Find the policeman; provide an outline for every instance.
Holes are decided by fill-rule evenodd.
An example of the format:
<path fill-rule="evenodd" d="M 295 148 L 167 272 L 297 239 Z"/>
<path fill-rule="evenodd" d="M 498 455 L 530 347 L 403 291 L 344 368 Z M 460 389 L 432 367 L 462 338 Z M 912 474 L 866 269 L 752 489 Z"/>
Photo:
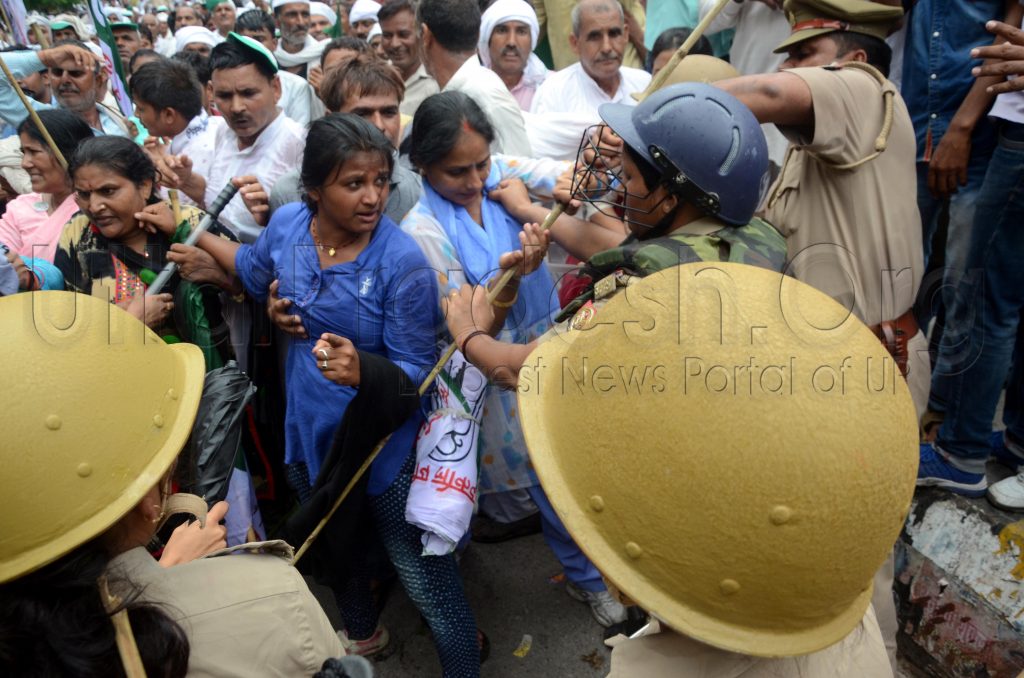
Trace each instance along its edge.
<path fill-rule="evenodd" d="M 202 352 L 192 344 L 167 345 L 140 321 L 103 299 L 63 292 L 40 292 L 0 298 L 0 353 L 6 357 L 5 380 L 0 396 L 5 425 L 0 482 L 0 654 L 10 675 L 120 675 L 119 648 L 133 644 L 131 626 L 148 675 L 312 675 L 326 659 L 343 654 L 339 639 L 303 579 L 290 564 L 291 548 L 279 541 L 247 546 L 263 554 L 207 558 L 163 568 L 145 549 L 168 508 L 168 490 L 175 461 L 189 437 L 202 392 L 205 370 Z M 125 654 L 125 675 L 140 675 L 130 653 Z"/>
<path fill-rule="evenodd" d="M 612 299 L 599 312 L 601 322 L 567 340 L 544 341 L 530 354 L 520 375 L 518 400 L 523 429 L 539 479 L 569 532 L 614 589 L 650 613 L 658 624 L 612 651 L 611 678 L 729 678 L 737 676 L 884 678 L 892 674 L 871 605 L 872 579 L 902 528 L 913 495 L 917 462 L 916 414 L 906 384 L 893 371 L 885 394 L 875 394 L 862 372 L 888 355 L 871 331 L 839 304 L 808 285 L 763 268 L 727 263 L 694 263 L 654 273 Z"/>
<path fill-rule="evenodd" d="M 658 90 L 639 105 L 605 104 L 598 109 L 603 120 L 623 140 L 621 167 L 613 172 L 594 161 L 588 171 L 595 176 L 613 176 L 617 190 L 630 234 L 622 243 L 590 256 L 583 270 L 590 282 L 582 294 L 564 308 L 560 319 L 574 318 L 570 325 L 582 326 L 593 321 L 596 303 L 636 279 L 666 268 L 697 261 L 727 261 L 750 264 L 781 272 L 785 262 L 785 242 L 773 225 L 753 216 L 767 189 L 768 156 L 763 131 L 749 110 L 734 97 L 704 83 L 683 83 Z M 467 359 L 501 384 L 515 385 L 517 370 L 533 345 L 515 345 L 496 341 L 480 328 L 491 327 L 491 313 L 480 291 L 467 286 L 447 299 L 449 330 Z M 534 215 L 508 209 L 515 216 L 529 222 Z"/>
<path fill-rule="evenodd" d="M 743 100 L 762 122 L 775 122 L 791 142 L 785 166 L 769 193 L 764 215 L 787 237 L 791 274 L 831 295 L 875 330 L 904 370 L 919 411 L 923 411 L 928 394 L 929 370 L 925 341 L 910 310 L 923 274 L 923 254 L 919 212 L 916 206 L 915 135 L 907 110 L 894 85 L 886 79 L 892 52 L 883 40 L 903 16 L 901 8 L 864 0 L 787 0 L 785 7 L 793 32 L 775 51 L 789 53 L 780 73 L 747 76 L 715 84 Z"/>
<path fill-rule="evenodd" d="M 872 328 L 904 372 L 920 416 L 926 406 L 930 377 L 926 339 L 918 328 L 912 310 L 923 272 L 922 232 L 916 198 L 916 139 L 908 112 L 894 85 L 886 79 L 892 52 L 883 40 L 903 16 L 901 8 L 864 0 L 787 0 L 784 6 L 793 32 L 775 51 L 789 53 L 780 73 L 747 76 L 715 83 L 747 104 L 760 121 L 775 123 L 791 143 L 783 169 L 769 192 L 764 213 L 787 238 L 790 274 L 830 295 Z M 879 575 L 875 605 L 894 667 L 896 616 L 885 579 L 891 579 L 891 561 Z"/>

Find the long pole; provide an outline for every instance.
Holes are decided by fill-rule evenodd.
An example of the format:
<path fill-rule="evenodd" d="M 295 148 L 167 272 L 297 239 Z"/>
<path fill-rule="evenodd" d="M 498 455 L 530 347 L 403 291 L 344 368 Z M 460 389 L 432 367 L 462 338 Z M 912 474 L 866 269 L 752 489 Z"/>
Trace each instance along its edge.
<path fill-rule="evenodd" d="M 51 151 L 65 170 L 68 166 L 66 160 L 54 141 L 52 137 L 34 109 L 4 60 L 0 57 L 0 68 L 11 85 L 18 95 L 32 120 L 46 141 Z"/>
<path fill-rule="evenodd" d="M 635 93 L 631 96 L 641 102 L 661 87 L 679 63 L 690 51 L 695 44 L 703 35 L 711 23 L 732 0 L 719 0 L 693 30 L 684 42 L 676 51 L 667 63 L 651 81 L 647 88 L 641 93 Z"/>
<path fill-rule="evenodd" d="M 362 477 L 390 439 L 390 434 L 380 441 L 356 472 L 325 516 L 316 526 L 295 554 L 293 563 L 297 562 L 307 551 Z M 456 344 L 452 342 L 418 388 L 419 396 L 424 395 L 457 348 Z M 509 283 L 515 274 L 515 269 L 507 269 L 501 276 L 493 287 L 488 291 L 487 300 L 492 304 L 501 292 Z M 541 230 L 548 230 L 564 210 L 563 204 L 557 203 L 541 224 Z"/>

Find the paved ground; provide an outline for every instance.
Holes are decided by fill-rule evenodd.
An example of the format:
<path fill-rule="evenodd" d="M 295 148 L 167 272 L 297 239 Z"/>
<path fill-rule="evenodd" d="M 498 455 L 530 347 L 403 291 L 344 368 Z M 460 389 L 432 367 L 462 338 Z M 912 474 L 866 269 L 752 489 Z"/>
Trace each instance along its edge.
<path fill-rule="evenodd" d="M 588 607 L 569 598 L 560 579 L 560 566 L 539 535 L 495 545 L 472 544 L 463 557 L 461 566 L 469 597 L 480 628 L 488 634 L 491 644 L 490 658 L 482 666 L 483 678 L 551 677 L 564 678 L 594 678 L 607 676 L 610 650 L 602 644 L 602 629 L 591 616 Z M 441 671 L 428 629 L 400 586 L 396 586 L 385 607 L 383 622 L 392 635 L 392 646 L 385 657 L 375 662 L 376 678 L 440 678 Z M 529 638 L 529 651 L 516 656 L 516 651 L 527 643 Z M 327 609 L 329 616 L 337 615 L 336 610 Z"/>

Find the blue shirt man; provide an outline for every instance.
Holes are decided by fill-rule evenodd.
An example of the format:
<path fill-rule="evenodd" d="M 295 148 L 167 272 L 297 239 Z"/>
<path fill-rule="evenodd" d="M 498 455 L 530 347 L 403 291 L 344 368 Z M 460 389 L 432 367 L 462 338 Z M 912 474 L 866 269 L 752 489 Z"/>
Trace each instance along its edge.
<path fill-rule="evenodd" d="M 911 10 L 906 37 L 901 93 L 907 105 L 917 135 L 918 200 L 922 218 L 926 266 L 930 258 L 932 243 L 940 216 L 948 199 L 949 223 L 943 280 L 955 284 L 961 275 L 974 214 L 974 203 L 985 172 L 986 159 L 994 148 L 995 138 L 992 126 L 985 115 L 993 97 L 977 86 L 970 69 L 981 62 L 970 57 L 970 49 L 992 43 L 992 35 L 985 30 L 985 21 L 1004 18 L 1007 5 L 1016 4 L 1011 0 L 918 0 Z M 942 300 L 921 298 L 925 305 L 921 315 L 929 318 Z"/>

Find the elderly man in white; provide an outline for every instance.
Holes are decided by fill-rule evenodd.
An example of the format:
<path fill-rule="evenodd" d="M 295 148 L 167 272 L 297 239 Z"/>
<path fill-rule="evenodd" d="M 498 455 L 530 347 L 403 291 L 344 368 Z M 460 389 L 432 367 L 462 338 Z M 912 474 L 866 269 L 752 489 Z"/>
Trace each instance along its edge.
<path fill-rule="evenodd" d="M 179 29 L 174 35 L 176 52 L 191 51 L 199 53 L 208 58 L 214 46 L 224 41 L 219 35 L 202 26 L 187 26 Z"/>
<path fill-rule="evenodd" d="M 537 43 L 539 32 L 538 19 L 532 6 L 524 0 L 496 0 L 482 15 L 478 51 L 480 59 L 484 66 L 491 69 L 501 78 L 522 110 L 529 111 L 537 88 L 547 78 L 549 71 L 533 51 Z"/>
<path fill-rule="evenodd" d="M 573 34 L 569 36 L 570 45 L 579 58 L 579 62 L 550 75 L 538 89 L 533 101 L 532 110 L 536 114 L 559 113 L 576 113 L 590 115 L 597 121 L 597 109 L 603 103 L 619 103 L 635 105 L 635 101 L 630 95 L 644 90 L 652 77 L 644 71 L 621 66 L 627 39 L 622 5 L 615 0 L 582 0 L 572 10 Z"/>
<path fill-rule="evenodd" d="M 307 69 L 318 64 L 325 44 L 310 36 L 310 0 L 273 0 L 272 5 L 274 18 L 281 35 L 274 56 L 281 69 L 304 78 L 307 77 Z"/>

